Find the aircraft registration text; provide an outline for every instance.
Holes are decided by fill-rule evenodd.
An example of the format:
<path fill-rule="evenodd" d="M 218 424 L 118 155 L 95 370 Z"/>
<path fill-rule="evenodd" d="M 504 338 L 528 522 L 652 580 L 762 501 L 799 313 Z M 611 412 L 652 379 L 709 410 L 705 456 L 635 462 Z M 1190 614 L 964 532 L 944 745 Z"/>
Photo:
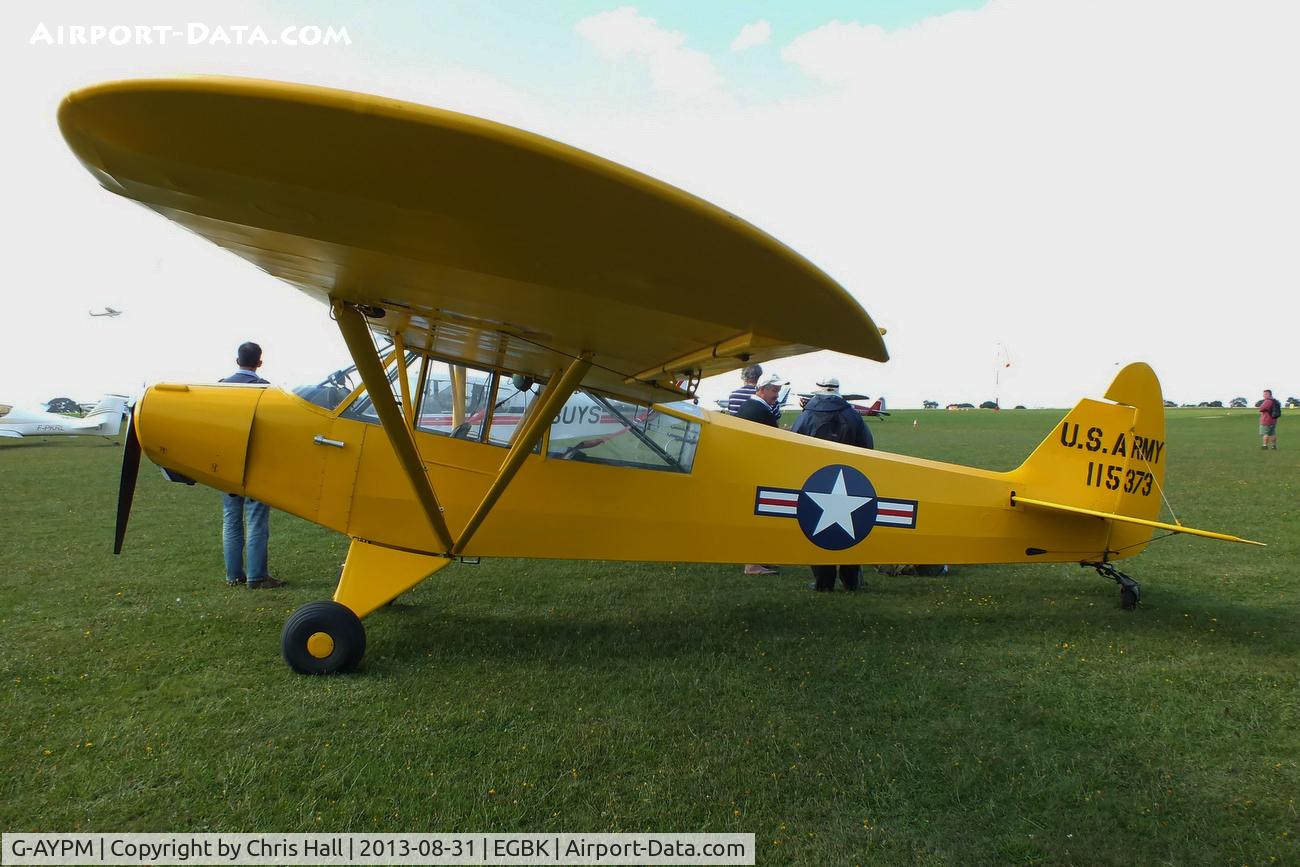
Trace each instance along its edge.
<path fill-rule="evenodd" d="M 1082 431 L 1080 424 L 1064 421 L 1060 429 L 1060 443 L 1066 449 L 1079 449 L 1104 455 L 1141 460 L 1151 469 L 1161 461 L 1165 441 L 1121 431 L 1112 441 L 1101 427 L 1093 426 Z M 1089 461 L 1086 470 L 1085 485 L 1114 491 L 1122 488 L 1123 492 L 1149 496 L 1152 490 L 1154 479 L 1153 472 L 1100 461 Z"/>
<path fill-rule="evenodd" d="M 1080 442 L 1080 423 L 1062 422 L 1060 437 L 1061 446 L 1123 457 L 1131 455 L 1153 465 L 1159 462 L 1165 445 L 1163 441 L 1134 434 L 1130 440 L 1125 432 L 1120 432 L 1109 448 L 1104 445 L 1107 439 L 1102 428 L 1096 427 L 1089 427 Z"/>

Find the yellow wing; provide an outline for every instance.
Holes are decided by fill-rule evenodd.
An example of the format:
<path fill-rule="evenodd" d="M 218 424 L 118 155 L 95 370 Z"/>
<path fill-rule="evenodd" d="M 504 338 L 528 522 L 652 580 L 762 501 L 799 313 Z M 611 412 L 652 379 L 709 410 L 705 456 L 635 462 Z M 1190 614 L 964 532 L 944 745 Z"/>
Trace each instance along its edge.
<path fill-rule="evenodd" d="M 59 126 L 76 155 L 107 189 L 132 198 L 321 300 L 338 299 L 383 309 L 371 325 L 451 360 L 547 376 L 584 350 L 593 353 L 585 384 L 613 394 L 656 401 L 681 392 L 672 382 L 824 348 L 882 361 L 888 358 L 878 327 L 848 292 L 805 259 L 748 223 L 674 187 L 574 148 L 489 121 L 392 100 L 307 86 L 238 79 L 197 77 L 108 83 L 72 92 L 59 108 Z"/>

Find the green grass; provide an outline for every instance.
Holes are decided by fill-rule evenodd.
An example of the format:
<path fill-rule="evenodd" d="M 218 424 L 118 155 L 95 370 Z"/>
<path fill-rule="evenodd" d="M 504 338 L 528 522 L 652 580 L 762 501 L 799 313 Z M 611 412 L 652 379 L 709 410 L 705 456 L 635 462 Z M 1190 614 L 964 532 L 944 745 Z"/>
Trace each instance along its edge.
<path fill-rule="evenodd" d="M 761 864 L 1268 864 L 1300 861 L 1300 670 L 1296 503 L 1298 467 L 1283 418 L 1280 452 L 1260 452 L 1253 414 L 1187 410 L 1169 415 L 1169 495 L 1182 521 L 1270 542 L 1266 550 L 1186 538 L 1161 541 L 1123 567 L 1145 587 L 1139 611 L 1121 612 L 1115 586 L 1076 566 L 964 567 L 942 578 L 868 576 L 871 593 L 814 595 L 801 568 L 773 578 L 745 578 L 738 567 L 503 560 L 451 567 L 367 620 L 369 650 L 357 676 L 312 679 L 292 675 L 279 659 L 279 627 L 297 605 L 330 595 L 347 540 L 280 513 L 272 519 L 272 572 L 292 583 L 274 594 L 227 590 L 222 579 L 216 493 L 167 483 L 146 463 L 123 557 L 109 555 L 120 449 L 91 441 L 0 446 L 0 552 L 0 827 L 7 831 L 753 831 Z M 1015 466 L 1050 429 L 1060 412 L 903 412 L 872 424 L 879 448 L 1003 469 Z"/>

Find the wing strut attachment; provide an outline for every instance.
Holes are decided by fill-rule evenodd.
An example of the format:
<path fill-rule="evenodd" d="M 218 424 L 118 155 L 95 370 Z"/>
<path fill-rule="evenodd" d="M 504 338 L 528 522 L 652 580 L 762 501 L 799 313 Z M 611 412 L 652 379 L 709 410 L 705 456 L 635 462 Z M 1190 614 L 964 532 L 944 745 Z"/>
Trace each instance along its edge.
<path fill-rule="evenodd" d="M 569 398 L 591 366 L 591 352 L 584 352 L 570 363 L 560 376 L 550 380 L 522 429 L 518 433 L 492 484 L 449 553 L 455 557 L 461 554 L 471 538 L 502 494 L 523 462 L 546 430 L 551 420 Z"/>
<path fill-rule="evenodd" d="M 370 337 L 365 317 L 352 305 L 336 300 L 331 305 L 343 337 L 384 429 L 443 550 L 448 551 L 452 546 L 452 539 L 440 506 L 416 447 L 411 429 L 403 418 Z"/>

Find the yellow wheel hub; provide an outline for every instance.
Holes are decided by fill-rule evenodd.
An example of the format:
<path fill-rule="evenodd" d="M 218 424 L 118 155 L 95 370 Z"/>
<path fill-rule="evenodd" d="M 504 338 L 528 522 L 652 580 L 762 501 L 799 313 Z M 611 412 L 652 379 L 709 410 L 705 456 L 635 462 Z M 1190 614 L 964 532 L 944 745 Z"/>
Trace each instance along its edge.
<path fill-rule="evenodd" d="M 306 646 L 308 653 L 313 657 L 317 659 L 324 659 L 330 656 L 334 652 L 335 643 L 333 639 L 329 634 L 322 632 L 316 632 L 307 638 Z"/>

